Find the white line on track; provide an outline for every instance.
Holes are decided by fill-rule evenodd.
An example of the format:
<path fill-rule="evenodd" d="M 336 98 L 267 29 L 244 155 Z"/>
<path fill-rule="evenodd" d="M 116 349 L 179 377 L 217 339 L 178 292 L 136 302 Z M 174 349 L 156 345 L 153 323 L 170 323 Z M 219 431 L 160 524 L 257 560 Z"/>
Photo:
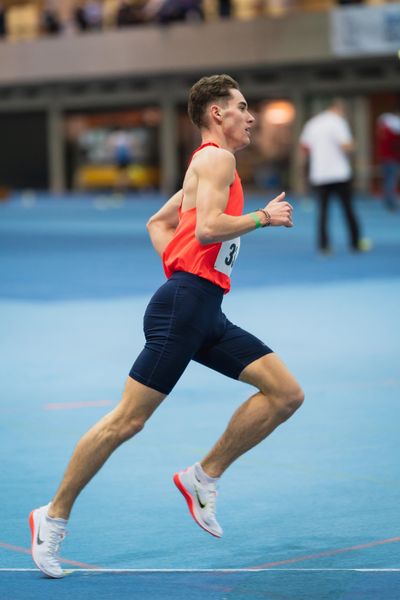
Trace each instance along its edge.
<path fill-rule="evenodd" d="M 378 573 L 383 572 L 400 572 L 400 568 L 261 568 L 257 568 L 207 569 L 208 568 L 200 569 L 174 569 L 170 568 L 150 569 L 136 569 L 132 568 L 120 569 L 100 569 L 96 568 L 90 569 L 81 568 L 79 569 L 64 569 L 70 573 L 126 573 L 209 573 L 232 573 L 277 572 L 374 572 Z M 39 569 L 29 568 L 0 568 L 0 572 L 39 572 Z"/>

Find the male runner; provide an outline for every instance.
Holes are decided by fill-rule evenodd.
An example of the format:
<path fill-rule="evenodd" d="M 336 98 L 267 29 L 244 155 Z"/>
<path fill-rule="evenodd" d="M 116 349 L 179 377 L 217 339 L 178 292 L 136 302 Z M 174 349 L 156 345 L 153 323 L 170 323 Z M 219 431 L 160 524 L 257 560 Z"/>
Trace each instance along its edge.
<path fill-rule="evenodd" d="M 33 560 L 47 576 L 58 578 L 65 575 L 60 565 L 59 546 L 65 535 L 67 520 L 77 496 L 117 447 L 140 431 L 148 419 L 172 389 L 192 359 L 228 376 L 253 385 L 258 389 L 234 414 L 226 430 L 210 452 L 199 462 L 174 476 L 174 482 L 186 499 L 192 516 L 203 529 L 219 538 L 223 533 L 216 519 L 216 492 L 218 479 L 232 462 L 260 442 L 299 407 L 303 400 L 302 390 L 280 359 L 260 340 L 231 323 L 221 311 L 222 296 L 230 290 L 230 274 L 239 251 L 240 237 L 259 227 L 274 226 L 292 227 L 292 207 L 285 201 L 282 193 L 256 212 L 243 214 L 243 191 L 235 167 L 234 153 L 249 144 L 253 118 L 236 81 L 225 74 L 202 78 L 191 88 L 189 102 L 189 116 L 202 133 L 202 145 L 195 151 L 185 176 L 183 186 L 148 222 L 148 229 L 154 248 L 162 258 L 167 280 L 151 299 L 144 316 L 146 345 L 132 367 L 120 404 L 84 435 L 77 445 L 56 495 L 49 504 L 33 511 L 30 516 Z"/>

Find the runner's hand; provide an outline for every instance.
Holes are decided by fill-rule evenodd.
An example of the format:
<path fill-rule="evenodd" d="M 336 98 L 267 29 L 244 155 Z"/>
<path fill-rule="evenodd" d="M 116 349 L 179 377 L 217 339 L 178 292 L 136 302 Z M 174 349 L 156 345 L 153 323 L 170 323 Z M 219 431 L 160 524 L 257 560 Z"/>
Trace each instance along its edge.
<path fill-rule="evenodd" d="M 270 226 L 279 226 L 292 227 L 293 225 L 292 214 L 293 208 L 288 202 L 284 200 L 285 196 L 285 192 L 282 192 L 265 206 L 265 210 L 270 214 L 271 218 Z"/>

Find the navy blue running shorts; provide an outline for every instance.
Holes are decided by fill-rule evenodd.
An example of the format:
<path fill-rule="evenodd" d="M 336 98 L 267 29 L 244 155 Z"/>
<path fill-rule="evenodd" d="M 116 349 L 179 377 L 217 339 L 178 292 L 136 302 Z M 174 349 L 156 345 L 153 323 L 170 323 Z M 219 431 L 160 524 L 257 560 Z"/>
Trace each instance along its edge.
<path fill-rule="evenodd" d="M 165 394 L 169 394 L 183 373 L 190 361 L 194 360 L 233 379 L 237 379 L 244 368 L 257 359 L 273 351 L 256 337 L 230 322 L 222 312 L 221 307 L 223 296 L 222 288 L 205 279 L 189 273 L 177 271 L 155 293 L 148 304 L 144 317 L 145 347 L 131 368 L 130 377 L 151 388 Z"/>

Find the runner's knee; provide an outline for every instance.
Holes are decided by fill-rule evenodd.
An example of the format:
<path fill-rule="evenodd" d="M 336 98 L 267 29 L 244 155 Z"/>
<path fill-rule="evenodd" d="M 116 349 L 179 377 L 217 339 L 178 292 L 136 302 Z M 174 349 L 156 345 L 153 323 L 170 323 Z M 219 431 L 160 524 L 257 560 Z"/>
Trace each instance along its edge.
<path fill-rule="evenodd" d="M 133 419 L 128 421 L 121 426 L 121 432 L 120 434 L 124 441 L 129 439 L 140 432 L 144 427 L 146 421 L 139 419 Z"/>
<path fill-rule="evenodd" d="M 116 415 L 107 422 L 105 429 L 105 435 L 115 440 L 116 444 L 121 444 L 131 438 L 138 433 L 144 428 L 145 419 L 139 417 L 123 415 Z"/>
<path fill-rule="evenodd" d="M 284 421 L 294 414 L 294 413 L 302 404 L 304 400 L 304 393 L 300 386 L 294 385 L 289 388 L 285 390 L 278 394 L 275 400 L 276 405 L 282 421 Z"/>

